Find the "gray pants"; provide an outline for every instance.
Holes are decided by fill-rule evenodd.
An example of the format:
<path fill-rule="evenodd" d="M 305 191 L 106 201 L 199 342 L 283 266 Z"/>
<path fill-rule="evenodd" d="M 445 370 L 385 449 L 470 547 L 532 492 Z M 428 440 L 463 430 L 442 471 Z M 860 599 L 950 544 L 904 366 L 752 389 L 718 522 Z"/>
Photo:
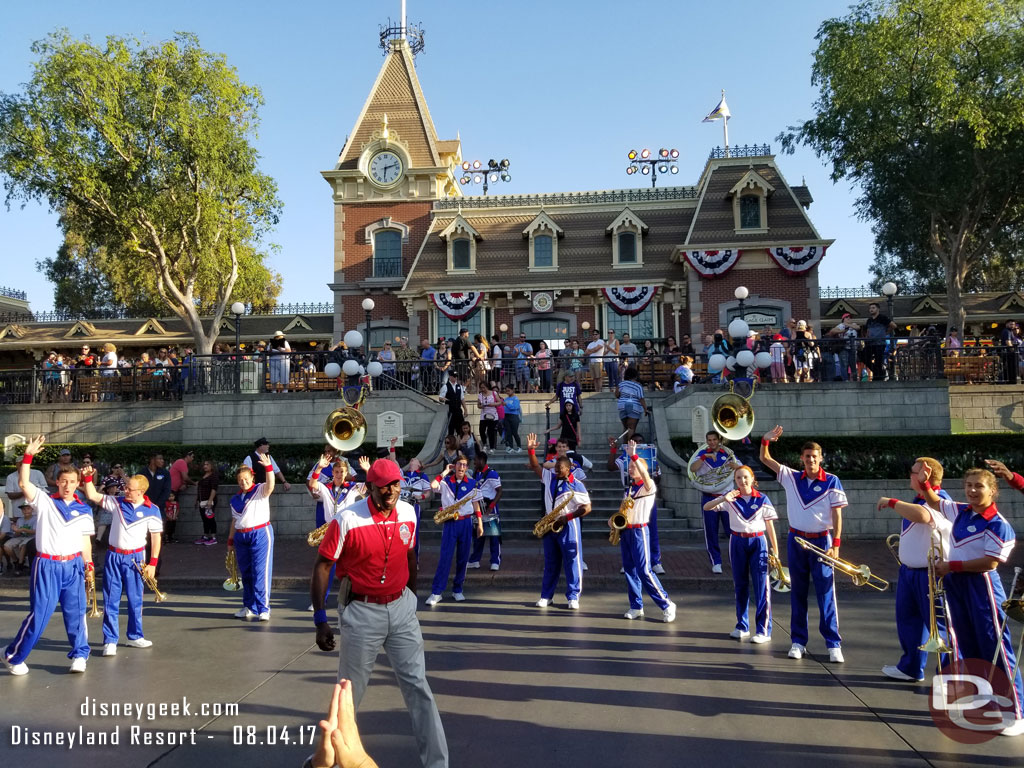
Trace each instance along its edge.
<path fill-rule="evenodd" d="M 426 679 L 423 640 L 416 612 L 418 599 L 407 588 L 402 597 L 386 605 L 354 601 L 344 608 L 339 605 L 339 679 L 348 679 L 352 681 L 354 706 L 358 709 L 378 654 L 383 647 L 389 659 L 410 715 L 424 768 L 448 768 L 448 750 L 445 735 L 437 707 Z"/>

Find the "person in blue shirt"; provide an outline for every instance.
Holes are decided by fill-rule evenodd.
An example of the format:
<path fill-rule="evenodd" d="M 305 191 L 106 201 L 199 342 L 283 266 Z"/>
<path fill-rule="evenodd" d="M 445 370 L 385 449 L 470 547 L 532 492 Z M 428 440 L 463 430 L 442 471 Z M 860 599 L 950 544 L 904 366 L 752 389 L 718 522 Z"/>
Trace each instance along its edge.
<path fill-rule="evenodd" d="M 639 375 L 636 367 L 628 367 L 625 371 L 624 381 L 618 383 L 614 389 L 617 400 L 618 413 L 625 432 L 624 440 L 627 444 L 632 438 L 641 415 L 647 415 L 648 410 L 644 395 L 643 386 L 638 382 Z"/>
<path fill-rule="evenodd" d="M 421 388 L 421 391 L 434 392 L 438 388 L 437 373 L 434 363 L 437 355 L 436 351 L 430 344 L 428 339 L 421 340 L 420 358 L 421 362 L 419 379 Z"/>
<path fill-rule="evenodd" d="M 522 453 L 522 448 L 519 430 L 522 418 L 521 404 L 511 385 L 505 387 L 504 408 L 505 412 L 504 423 L 504 441 L 506 445 L 506 453 Z M 515 448 L 512 447 L 515 442 Z"/>

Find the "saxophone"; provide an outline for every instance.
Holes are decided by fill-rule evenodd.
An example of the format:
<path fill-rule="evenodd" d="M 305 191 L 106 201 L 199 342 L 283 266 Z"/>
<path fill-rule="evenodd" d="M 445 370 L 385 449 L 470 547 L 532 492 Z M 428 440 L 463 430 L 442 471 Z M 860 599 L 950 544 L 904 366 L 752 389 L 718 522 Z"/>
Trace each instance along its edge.
<path fill-rule="evenodd" d="M 165 601 L 167 597 L 166 593 L 162 593 L 158 588 L 157 578 L 148 576 L 143 565 L 137 561 L 133 561 L 144 583 L 155 595 L 155 602 L 159 603 Z"/>
<path fill-rule="evenodd" d="M 460 517 L 459 512 L 462 506 L 475 498 L 475 494 L 470 493 L 455 502 L 447 507 L 440 508 L 434 516 L 434 524 L 441 525 L 446 522 L 456 520 Z"/>
<path fill-rule="evenodd" d="M 569 493 L 564 500 L 557 505 L 536 523 L 533 529 L 533 533 L 538 539 L 549 533 L 560 533 L 563 529 L 565 525 L 565 520 L 561 515 L 562 512 L 574 497 L 574 493 Z"/>
<path fill-rule="evenodd" d="M 329 519 L 327 522 L 309 532 L 307 536 L 307 544 L 311 547 L 319 547 L 326 533 L 331 521 Z"/>
<path fill-rule="evenodd" d="M 611 516 L 609 520 L 612 529 L 609 535 L 609 543 L 614 546 L 619 544 L 621 532 L 628 524 L 628 515 L 635 505 L 635 499 L 631 496 L 626 496 L 623 500 L 618 511 Z"/>

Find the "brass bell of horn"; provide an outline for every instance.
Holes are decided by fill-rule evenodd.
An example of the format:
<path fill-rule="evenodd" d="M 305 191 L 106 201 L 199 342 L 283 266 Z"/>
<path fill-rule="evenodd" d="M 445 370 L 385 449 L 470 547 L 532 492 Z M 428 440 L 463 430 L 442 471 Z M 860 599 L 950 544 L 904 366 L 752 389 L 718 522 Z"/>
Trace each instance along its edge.
<path fill-rule="evenodd" d="M 717 398 L 711 406 L 711 420 L 713 428 L 721 435 L 728 440 L 741 440 L 752 432 L 754 424 L 754 409 L 749 400 L 731 392 Z"/>
<path fill-rule="evenodd" d="M 357 448 L 365 441 L 367 427 L 365 418 L 360 411 L 352 407 L 344 407 L 332 411 L 328 416 L 324 424 L 323 435 L 325 442 L 340 452 L 347 452 Z"/>

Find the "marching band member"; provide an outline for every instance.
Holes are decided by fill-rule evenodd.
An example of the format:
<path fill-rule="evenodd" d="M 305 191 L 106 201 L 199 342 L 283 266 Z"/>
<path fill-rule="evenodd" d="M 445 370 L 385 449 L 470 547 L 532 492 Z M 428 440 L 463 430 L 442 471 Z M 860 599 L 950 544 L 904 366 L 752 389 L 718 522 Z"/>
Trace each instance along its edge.
<path fill-rule="evenodd" d="M 768 553 L 770 548 L 773 555 L 778 558 L 778 545 L 773 523 L 779 517 L 770 499 L 756 489 L 757 483 L 752 469 L 744 464 L 734 471 L 735 488 L 724 495 L 710 500 L 704 507 L 705 511 L 723 508 L 727 511 L 730 522 L 730 559 L 735 588 L 737 624 L 729 636 L 742 641 L 750 636 L 748 614 L 751 580 L 756 602 L 755 633 L 750 642 L 761 644 L 771 641 L 772 624 Z"/>
<path fill-rule="evenodd" d="M 837 476 L 825 472 L 821 467 L 822 450 L 819 444 L 812 442 L 804 443 L 801 453 L 802 473 L 782 465 L 771 457 L 768 446 L 782 435 L 783 429 L 777 425 L 762 437 L 759 460 L 771 471 L 775 473 L 786 494 L 789 529 L 787 552 L 791 582 L 791 636 L 793 641 L 788 657 L 798 660 L 804 656 L 808 639 L 807 599 L 811 580 L 813 580 L 820 615 L 819 630 L 826 642 L 831 663 L 843 663 L 834 585 L 834 572 L 830 565 L 819 561 L 816 554 L 798 545 L 794 539 L 800 537 L 825 550 L 830 557 L 838 558 L 841 541 L 842 509 L 848 504 L 846 494 Z"/>
<path fill-rule="evenodd" d="M 537 435 L 530 432 L 528 439 L 529 466 L 543 483 L 545 495 L 545 510 L 548 515 L 563 501 L 568 502 L 562 511 L 564 526 L 560 532 L 545 534 L 542 539 L 545 559 L 540 599 L 535 603 L 539 607 L 546 607 L 551 604 L 558 581 L 558 571 L 561 566 L 564 570 L 567 584 L 566 593 L 569 610 L 579 610 L 579 598 L 582 588 L 582 542 L 579 519 L 591 512 L 590 497 L 583 483 L 573 475 L 571 460 L 567 457 L 556 459 L 554 470 L 542 468 L 536 459 Z"/>
<path fill-rule="evenodd" d="M 28 442 L 19 470 L 18 482 L 25 500 L 35 505 L 37 520 L 35 538 L 37 553 L 32 565 L 29 599 L 30 610 L 14 639 L 4 650 L 4 662 L 13 675 L 26 675 L 29 670 L 25 661 L 50 619 L 59 601 L 71 648 L 67 658 L 72 660 L 70 672 L 85 672 L 89 651 L 86 618 L 86 602 L 85 579 L 94 573 L 90 536 L 95 532 L 91 507 L 76 498 L 75 493 L 79 485 L 79 470 L 72 465 L 62 466 L 55 474 L 57 493 L 52 497 L 29 481 L 32 458 L 44 444 L 46 438 L 40 435 Z"/>
<path fill-rule="evenodd" d="M 630 455 L 625 446 L 619 447 L 617 438 L 609 435 L 608 440 L 610 452 L 607 464 L 608 471 L 618 471 L 623 489 L 627 489 L 631 482 L 628 469 L 630 462 Z M 665 574 L 665 570 L 661 562 L 661 553 L 657 522 L 657 498 L 655 497 L 651 505 L 650 517 L 648 525 L 650 544 L 650 562 L 653 573 L 660 575 Z M 643 435 L 635 433 L 632 440 L 637 444 L 637 450 L 647 447 Z M 655 472 L 654 477 L 660 476 L 660 469 Z"/>
<path fill-rule="evenodd" d="M 358 709 L 380 649 L 386 652 L 410 715 L 422 764 L 427 768 L 447 768 L 448 749 L 440 716 L 426 676 L 423 635 L 416 614 L 415 589 L 417 570 L 413 543 L 418 533 L 412 506 L 400 500 L 401 471 L 395 462 L 378 458 L 365 475 L 369 496 L 344 509 L 331 521 L 318 552 L 311 579 L 310 596 L 315 607 L 316 645 L 323 651 L 335 650 L 335 638 L 326 618 L 325 597 L 328 574 L 335 561 L 351 581 L 351 593 L 339 602 L 339 643 L 338 680 L 351 680 L 353 706 Z"/>
<path fill-rule="evenodd" d="M 703 521 L 706 549 L 710 559 L 713 573 L 722 573 L 722 561 L 719 540 L 719 521 L 724 530 L 729 531 L 729 520 L 727 512 L 714 508 L 708 511 L 707 504 L 717 496 L 702 491 L 701 502 L 703 510 Z M 700 452 L 690 466 L 691 472 L 698 476 L 705 474 L 714 469 L 724 466 L 730 467 L 734 470 L 740 466 L 731 450 L 721 445 L 721 437 L 716 431 L 712 430 L 706 433 L 707 448 Z"/>
<path fill-rule="evenodd" d="M 921 487 L 934 517 L 940 514 L 952 522 L 951 544 L 947 562 L 938 563 L 935 568 L 936 575 L 944 578 L 945 599 L 951 623 L 956 627 L 959 650 L 964 658 L 993 659 L 1009 678 L 1016 722 L 1002 731 L 1003 735 L 1014 736 L 1024 734 L 1024 683 L 1016 661 L 1010 631 L 1002 605 L 1006 598 L 1002 583 L 996 572 L 998 565 L 1006 562 L 1015 544 L 1015 532 L 995 506 L 999 488 L 995 475 L 990 471 L 976 468 L 966 471 L 964 479 L 967 503 L 960 504 L 940 498 L 928 481 L 928 469 L 923 467 Z M 901 511 L 902 504 L 897 501 L 895 508 Z"/>
<path fill-rule="evenodd" d="M 255 483 L 253 470 L 246 466 L 240 468 L 236 476 L 240 492 L 232 497 L 230 503 L 232 518 L 227 541 L 228 547 L 234 547 L 243 587 L 243 607 L 234 614 L 237 619 L 270 621 L 269 600 L 272 574 L 274 534 L 270 519 L 269 499 L 275 487 L 275 474 L 269 453 L 257 452 L 255 456 L 265 475 L 265 482 Z"/>
<path fill-rule="evenodd" d="M 150 578 L 154 578 L 161 548 L 163 526 L 160 511 L 146 496 L 149 481 L 142 475 L 135 475 L 128 479 L 124 496 L 103 495 L 95 490 L 93 473 L 82 475 L 85 494 L 89 501 L 111 513 L 112 520 L 103 576 L 103 657 L 116 656 L 119 634 L 119 609 L 122 593 L 126 596 L 128 612 L 127 638 L 126 645 L 137 648 L 147 648 L 153 645 L 152 641 L 144 637 L 142 623 L 144 583 L 139 567 L 143 567 Z M 144 559 L 148 539 L 152 554 L 147 564 Z"/>
<path fill-rule="evenodd" d="M 558 438 L 554 444 L 554 452 L 552 457 L 547 459 L 541 466 L 546 469 L 554 469 L 557 459 L 564 458 L 568 458 L 572 464 L 572 474 L 579 480 L 586 480 L 587 473 L 593 466 L 592 462 L 581 454 L 575 451 L 570 451 L 570 446 L 568 441 L 563 438 Z"/>
<path fill-rule="evenodd" d="M 487 454 L 481 450 L 476 453 L 474 460 L 474 479 L 480 498 L 482 515 L 487 516 L 492 520 L 497 520 L 499 515 L 499 503 L 502 493 L 501 480 L 498 472 L 487 464 Z M 474 542 L 467 568 L 479 568 L 485 540 L 489 540 L 490 570 L 499 571 L 501 559 L 501 539 L 500 535 L 481 535 Z"/>
<path fill-rule="evenodd" d="M 357 501 L 366 494 L 365 484 L 352 482 L 349 478 L 354 477 L 348 461 L 336 451 L 332 449 L 326 450 L 312 470 L 307 480 L 308 491 L 317 499 L 318 520 L 322 519 L 317 528 L 337 517 L 341 510 Z M 325 600 L 329 597 L 330 587 L 335 575 L 333 566 L 329 575 Z M 359 459 L 360 468 L 366 471 L 370 466 L 369 459 L 364 456 Z M 310 603 L 309 611 L 314 610 Z"/>
<path fill-rule="evenodd" d="M 441 507 L 446 508 L 468 497 L 458 510 L 458 519 L 445 522 L 442 529 L 442 539 L 438 565 L 433 581 L 431 594 L 426 601 L 426 605 L 435 605 L 441 601 L 451 567 L 453 556 L 455 560 L 455 572 L 452 584 L 453 599 L 457 602 L 465 600 L 463 589 L 473 536 L 482 537 L 481 511 L 478 500 L 479 494 L 473 481 L 467 477 L 468 461 L 465 455 L 460 454 L 454 465 L 448 465 L 442 474 L 438 475 L 431 484 L 432 490 L 439 490 Z"/>
<path fill-rule="evenodd" d="M 929 584 L 929 556 L 934 545 L 940 546 L 944 560 L 950 550 L 951 523 L 942 516 L 932 516 L 922 505 L 926 504 L 922 487 L 924 481 L 933 482 L 933 487 L 941 498 L 949 500 L 949 495 L 940 488 L 944 470 L 938 461 L 929 457 L 917 458 L 910 473 L 910 487 L 916 494 L 911 504 L 897 503 L 893 508 L 903 517 L 900 534 L 899 553 L 900 566 L 896 591 L 896 625 L 902 656 L 897 664 L 884 666 L 881 671 L 888 677 L 899 680 L 918 682 L 923 680 L 928 653 L 919 648 L 930 636 L 931 592 Z M 946 617 L 936 611 L 936 624 L 940 637 L 947 639 Z M 956 648 L 955 636 L 951 631 L 948 637 L 951 647 Z M 879 509 L 889 506 L 889 498 L 879 500 Z"/>
<path fill-rule="evenodd" d="M 412 458 L 403 471 L 401 489 L 402 499 L 412 505 L 415 511 L 418 531 L 422 518 L 422 507 L 433 495 L 430 478 L 423 470 L 422 462 L 417 458 Z M 416 539 L 415 550 L 418 564 L 420 548 L 419 535 Z M 394 460 L 394 445 L 391 446 L 389 459 Z"/>
<path fill-rule="evenodd" d="M 628 446 L 628 476 L 631 482 L 624 492 L 624 501 L 631 498 L 632 506 L 626 513 L 626 527 L 620 533 L 620 547 L 630 607 L 623 616 L 628 619 L 644 617 L 642 587 L 662 611 L 663 622 L 673 622 L 676 617 L 676 607 L 651 569 L 651 545 L 649 525 L 656 498 L 657 488 L 649 473 L 646 460 L 636 455 L 637 441 L 629 441 Z M 611 517 L 607 524 L 612 527 Z"/>

